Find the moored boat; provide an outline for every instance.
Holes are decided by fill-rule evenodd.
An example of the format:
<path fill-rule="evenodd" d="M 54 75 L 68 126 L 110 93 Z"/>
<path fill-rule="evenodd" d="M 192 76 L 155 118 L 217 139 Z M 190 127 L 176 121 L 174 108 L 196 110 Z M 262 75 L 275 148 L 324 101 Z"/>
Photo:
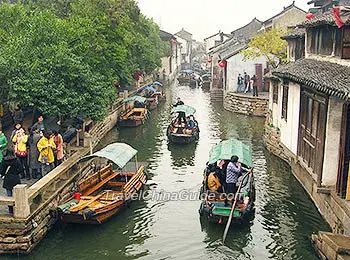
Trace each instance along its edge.
<path fill-rule="evenodd" d="M 134 127 L 139 126 L 145 123 L 145 122 L 148 118 L 148 110 L 146 107 L 146 99 L 145 97 L 137 96 L 131 96 L 133 97 L 126 98 L 123 103 L 134 102 L 134 106 L 130 109 L 129 109 L 121 115 L 119 117 L 118 122 L 119 126 L 124 127 Z"/>
<path fill-rule="evenodd" d="M 217 162 L 225 162 L 226 165 L 233 155 L 237 155 L 241 163 L 244 168 L 251 169 L 252 165 L 252 156 L 251 149 L 246 145 L 235 139 L 231 139 L 223 141 L 216 145 L 214 145 L 210 152 L 208 164 L 206 169 L 204 172 L 204 178 L 201 190 L 201 196 L 202 202 L 199 211 L 200 215 L 208 219 L 208 221 L 222 224 L 223 223 L 227 223 L 232 210 L 232 215 L 233 223 L 242 222 L 245 220 L 249 220 L 252 216 L 254 211 L 255 189 L 254 177 L 252 171 L 243 174 L 238 180 L 239 189 L 237 191 L 234 198 L 224 192 L 224 184 L 226 173 L 226 168 L 224 165 L 221 169 L 217 167 Z M 211 172 L 215 172 L 222 186 L 222 190 L 213 191 L 208 188 L 208 176 Z M 233 209 L 231 208 L 235 205 Z"/>
<path fill-rule="evenodd" d="M 87 160 L 95 157 L 104 158 L 117 165 L 119 170 L 114 172 L 111 162 L 105 167 L 77 183 L 78 192 L 70 199 L 58 207 L 57 211 L 62 221 L 68 223 L 91 224 L 100 224 L 118 213 L 127 203 L 131 201 L 135 193 L 139 191 L 146 182 L 146 177 L 143 166 L 139 167 L 135 160 L 135 171 L 127 172 L 122 170 L 132 158 L 136 156 L 137 151 L 130 146 L 124 143 L 113 143 L 101 150 L 89 156 L 82 158 L 82 160 Z"/>
<path fill-rule="evenodd" d="M 178 105 L 172 109 L 172 114 L 174 117 L 171 122 L 167 129 L 167 135 L 170 142 L 182 144 L 190 143 L 199 140 L 199 129 L 198 122 L 194 119 L 194 115 L 196 111 L 193 107 L 186 105 Z"/>

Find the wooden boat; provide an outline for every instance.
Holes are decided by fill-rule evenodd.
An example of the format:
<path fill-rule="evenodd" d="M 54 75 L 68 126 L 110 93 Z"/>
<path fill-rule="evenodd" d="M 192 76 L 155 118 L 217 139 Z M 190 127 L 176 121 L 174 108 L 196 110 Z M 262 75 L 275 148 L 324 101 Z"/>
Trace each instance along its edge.
<path fill-rule="evenodd" d="M 133 198 L 134 194 L 138 192 L 146 182 L 146 177 L 143 166 L 138 167 L 136 162 L 136 170 L 133 172 L 113 171 L 112 163 L 78 183 L 79 192 L 69 200 L 58 207 L 57 211 L 62 221 L 68 223 L 91 224 L 100 224 L 116 214 Z M 105 158 L 113 162 L 121 169 L 136 155 L 137 151 L 127 144 L 121 143 L 115 143 L 108 146 L 92 155 L 83 158 L 83 160 L 90 159 L 94 157 L 100 157 Z"/>
<path fill-rule="evenodd" d="M 235 155 L 239 157 L 239 160 L 244 168 L 252 168 L 252 156 L 251 149 L 240 141 L 233 139 L 229 140 L 223 141 L 213 147 L 210 152 L 208 165 L 204 173 L 204 177 L 203 184 L 201 188 L 201 196 L 202 202 L 199 211 L 200 215 L 206 218 L 208 221 L 222 224 L 227 222 L 232 209 L 233 200 L 227 200 L 227 198 L 232 199 L 233 196 L 229 197 L 223 192 L 218 192 L 209 190 L 207 184 L 207 175 L 209 167 L 213 167 L 218 161 L 225 160 L 230 161 L 231 156 Z M 253 173 L 252 172 L 240 177 L 237 184 L 238 186 L 242 181 L 242 187 L 238 194 L 238 199 L 233 212 L 233 219 L 232 223 L 241 223 L 251 218 L 254 212 L 255 190 L 255 186 Z M 221 176 L 225 176 L 218 169 L 219 180 Z M 225 166 L 223 171 L 226 171 Z"/>
<path fill-rule="evenodd" d="M 134 102 L 134 106 L 132 109 L 128 110 L 119 117 L 118 122 L 119 126 L 124 127 L 134 127 L 139 126 L 145 123 L 145 122 L 148 118 L 148 109 L 144 106 L 146 106 L 146 97 L 134 96 L 125 99 L 123 103 Z"/>
<path fill-rule="evenodd" d="M 167 134 L 169 141 L 174 143 L 183 144 L 190 143 L 198 140 L 199 138 L 199 129 L 198 123 L 195 119 L 194 121 L 194 127 L 190 133 L 187 133 L 184 131 L 185 127 L 185 119 L 183 123 L 180 122 L 181 118 L 185 118 L 188 116 L 192 116 L 194 115 L 196 111 L 193 107 L 185 105 L 178 105 L 172 109 L 172 115 L 176 114 L 178 115 L 170 124 L 167 129 Z"/>

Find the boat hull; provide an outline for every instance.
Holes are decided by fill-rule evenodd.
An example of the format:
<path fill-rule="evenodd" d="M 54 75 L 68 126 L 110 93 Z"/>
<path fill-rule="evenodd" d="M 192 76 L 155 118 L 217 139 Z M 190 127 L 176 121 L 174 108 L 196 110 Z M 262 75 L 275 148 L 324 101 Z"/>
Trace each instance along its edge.
<path fill-rule="evenodd" d="M 228 222 L 229 214 L 231 210 L 231 207 L 227 207 L 227 212 L 224 214 L 215 214 L 210 206 L 207 205 L 205 201 L 204 200 L 201 204 L 199 211 L 200 215 L 204 217 L 208 222 L 218 224 L 225 224 Z M 232 220 L 231 225 L 237 224 L 241 224 L 252 219 L 254 211 L 254 203 L 250 202 L 247 207 L 247 208 L 243 210 L 241 209 L 235 209 L 234 213 L 232 216 Z"/>
<path fill-rule="evenodd" d="M 129 119 L 125 120 L 123 120 L 119 121 L 119 126 L 124 127 L 135 127 L 139 126 L 143 124 L 143 120 Z"/>
<path fill-rule="evenodd" d="M 168 139 L 173 143 L 182 144 L 186 144 L 194 142 L 198 140 L 199 139 L 197 135 L 196 134 L 192 135 L 174 134 L 170 134 L 172 133 L 168 134 Z"/>

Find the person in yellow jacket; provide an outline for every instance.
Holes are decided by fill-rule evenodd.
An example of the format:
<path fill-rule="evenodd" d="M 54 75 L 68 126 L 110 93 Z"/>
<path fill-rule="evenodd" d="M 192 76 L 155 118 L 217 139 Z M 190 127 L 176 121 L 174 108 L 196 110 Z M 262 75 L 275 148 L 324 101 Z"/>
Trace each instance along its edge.
<path fill-rule="evenodd" d="M 54 137 L 49 134 L 48 132 L 44 131 L 43 134 L 42 138 L 38 141 L 37 146 L 39 152 L 39 156 L 38 160 L 42 165 L 42 176 L 44 176 L 50 171 L 54 168 L 54 163 L 53 165 L 55 159 L 54 156 L 54 151 L 56 148 L 55 142 L 54 141 Z"/>
<path fill-rule="evenodd" d="M 218 177 L 216 176 L 215 172 L 211 172 L 208 177 L 207 184 L 208 184 L 208 188 L 212 191 L 216 191 L 221 192 L 221 186 L 222 186 L 220 182 Z"/>
<path fill-rule="evenodd" d="M 27 159 L 28 155 L 27 148 L 28 136 L 23 128 L 19 128 L 15 133 L 12 139 L 12 141 L 15 145 L 15 153 L 17 157 L 18 157 L 22 167 L 24 175 L 24 176 L 21 177 L 23 178 L 26 176 L 28 180 L 31 179 L 28 166 Z"/>

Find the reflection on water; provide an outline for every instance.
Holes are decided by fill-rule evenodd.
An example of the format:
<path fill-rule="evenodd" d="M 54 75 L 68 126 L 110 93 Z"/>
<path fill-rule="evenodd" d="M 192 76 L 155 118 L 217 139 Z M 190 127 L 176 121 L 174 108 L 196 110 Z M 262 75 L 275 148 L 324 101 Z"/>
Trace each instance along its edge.
<path fill-rule="evenodd" d="M 138 160 L 148 162 L 148 175 L 157 184 L 145 189 L 153 194 L 161 194 L 165 192 L 176 192 L 184 190 L 194 193 L 198 192 L 202 181 L 202 173 L 208 158 L 210 147 L 222 139 L 237 138 L 252 147 L 257 193 L 255 212 L 255 218 L 247 225 L 233 227 L 229 232 L 226 246 L 221 243 L 224 226 L 208 223 L 199 217 L 198 210 L 200 203 L 199 199 L 188 200 L 162 201 L 149 198 L 135 202 L 117 216 L 101 226 L 86 226 L 58 224 L 40 244 L 28 259 L 153 259 L 299 259 L 316 259 L 309 238 L 312 232 L 329 229 L 308 197 L 306 193 L 292 175 L 288 166 L 277 158 L 269 154 L 264 148 L 262 139 L 264 118 L 253 118 L 224 111 L 221 104 L 210 102 L 209 94 L 200 89 L 183 86 L 174 86 L 166 90 L 167 100 L 160 108 L 151 113 L 151 118 L 143 127 L 112 130 L 101 143 L 101 147 L 109 143 L 117 141 L 129 143 L 139 151 Z M 183 146 L 169 144 L 166 135 L 166 130 L 170 120 L 169 115 L 172 103 L 179 95 L 186 103 L 198 109 L 196 115 L 201 131 L 198 143 Z"/>

